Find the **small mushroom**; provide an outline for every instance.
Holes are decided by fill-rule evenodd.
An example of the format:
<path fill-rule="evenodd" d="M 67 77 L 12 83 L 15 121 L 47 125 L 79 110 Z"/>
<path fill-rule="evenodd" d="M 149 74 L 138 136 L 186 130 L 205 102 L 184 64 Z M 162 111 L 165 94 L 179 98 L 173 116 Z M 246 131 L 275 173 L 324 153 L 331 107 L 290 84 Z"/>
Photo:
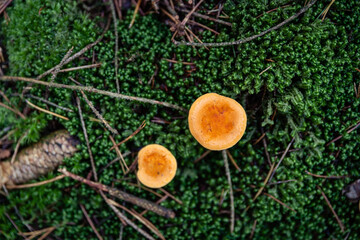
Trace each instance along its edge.
<path fill-rule="evenodd" d="M 152 188 L 160 188 L 168 184 L 174 177 L 176 173 L 177 167 L 177 162 L 175 158 L 170 151 L 166 148 L 160 145 L 156 144 L 150 144 L 141 149 L 138 154 L 138 169 L 137 176 L 140 182 L 146 186 Z"/>
<path fill-rule="evenodd" d="M 196 140 L 204 147 L 210 150 L 222 150 L 227 149 L 235 145 L 242 137 L 246 128 L 247 117 L 244 109 L 238 102 L 230 98 L 214 93 L 207 93 L 198 98 L 192 105 L 189 112 L 188 119 L 190 131 Z"/>

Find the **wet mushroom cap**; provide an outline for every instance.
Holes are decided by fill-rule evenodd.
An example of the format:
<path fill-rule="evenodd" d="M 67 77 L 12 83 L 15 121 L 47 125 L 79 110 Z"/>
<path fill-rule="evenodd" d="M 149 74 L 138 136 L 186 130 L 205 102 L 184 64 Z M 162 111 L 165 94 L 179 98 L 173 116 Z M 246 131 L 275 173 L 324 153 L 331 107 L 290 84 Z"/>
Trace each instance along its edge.
<path fill-rule="evenodd" d="M 152 188 L 159 188 L 164 186 L 168 184 L 174 177 L 176 173 L 177 167 L 177 162 L 175 158 L 170 151 L 166 148 L 160 145 L 156 144 L 150 144 L 141 149 L 138 154 L 138 169 L 137 176 L 140 182 L 146 186 Z"/>
<path fill-rule="evenodd" d="M 188 119 L 190 131 L 196 140 L 204 147 L 210 150 L 222 150 L 227 149 L 235 145 L 242 137 L 246 128 L 247 117 L 244 109 L 238 102 L 233 99 L 214 93 L 207 93 L 198 98 L 192 105 L 189 112 Z"/>

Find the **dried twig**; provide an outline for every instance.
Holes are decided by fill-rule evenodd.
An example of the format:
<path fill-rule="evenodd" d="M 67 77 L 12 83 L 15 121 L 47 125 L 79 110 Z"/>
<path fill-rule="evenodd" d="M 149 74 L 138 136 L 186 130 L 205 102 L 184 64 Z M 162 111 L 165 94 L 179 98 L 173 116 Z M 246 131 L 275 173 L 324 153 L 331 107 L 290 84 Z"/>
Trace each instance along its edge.
<path fill-rule="evenodd" d="M 263 184 L 264 185 L 260 188 L 255 196 L 252 201 L 254 202 L 260 194 L 261 194 L 268 182 L 270 177 L 270 175 L 273 171 L 274 167 L 274 162 L 271 166 L 267 176 L 264 181 Z"/>
<path fill-rule="evenodd" d="M 262 140 L 264 148 L 264 150 L 268 164 L 270 165 L 268 166 L 271 166 L 271 162 L 270 155 L 269 156 L 267 145 L 266 138 L 265 136 Z M 264 131 L 261 127 L 261 130 L 264 134 Z"/>
<path fill-rule="evenodd" d="M 156 240 L 146 232 L 144 231 L 131 221 L 123 214 L 113 205 L 111 203 L 107 197 L 101 192 L 100 193 L 110 208 L 112 208 L 112 209 L 118 217 L 122 219 L 133 228 L 146 238 L 150 240 Z"/>
<path fill-rule="evenodd" d="M 188 62 L 178 61 L 171 59 L 162 58 L 162 60 L 163 60 L 173 63 L 180 63 L 186 65 L 195 65 L 195 63 Z"/>
<path fill-rule="evenodd" d="M 266 11 L 266 13 L 270 13 L 279 9 L 280 8 L 285 8 L 293 5 L 289 4 L 287 5 L 286 5 L 272 9 L 273 10 Z M 257 18 L 258 18 L 264 15 L 265 14 L 261 14 L 256 17 Z"/>
<path fill-rule="evenodd" d="M 209 27 L 207 27 L 207 26 L 192 20 L 188 20 L 189 25 L 190 24 L 199 26 L 212 32 L 217 35 L 221 34 L 220 33 L 214 30 Z"/>
<path fill-rule="evenodd" d="M 360 120 L 355 126 L 345 132 L 348 133 L 348 134 L 357 129 L 360 125 Z M 335 142 L 343 137 L 343 135 L 341 135 L 332 140 L 328 143 L 324 146 L 329 146 L 330 144 Z"/>
<path fill-rule="evenodd" d="M 0 106 L 1 106 L 13 112 L 18 115 L 23 119 L 27 119 L 26 118 L 19 110 L 15 109 L 12 108 L 5 104 L 1 102 L 0 101 Z"/>
<path fill-rule="evenodd" d="M 185 25 L 189 19 L 190 17 L 200 5 L 204 0 L 200 0 L 192 9 L 192 10 L 188 12 L 188 13 L 185 17 L 181 23 L 181 25 L 185 26 Z"/>
<path fill-rule="evenodd" d="M 158 229 L 148 220 L 140 214 L 133 210 L 132 211 L 123 206 L 116 202 L 110 199 L 108 199 L 111 204 L 115 206 L 124 210 L 130 214 L 138 220 L 143 224 L 150 230 L 156 234 L 160 239 L 165 239 L 164 237 Z"/>
<path fill-rule="evenodd" d="M 257 219 L 256 219 L 253 224 L 251 232 L 249 239 L 252 239 L 254 235 L 257 223 Z"/>
<path fill-rule="evenodd" d="M 119 146 L 115 146 L 116 153 L 117 153 L 120 165 L 125 175 L 129 170 L 129 169 L 120 150 L 118 147 Z M 110 139 L 114 146 L 116 143 L 113 137 L 111 136 L 109 136 Z M 126 167 L 126 171 L 125 169 L 124 167 Z"/>
<path fill-rule="evenodd" d="M 89 44 L 82 49 L 78 52 L 73 55 L 74 56 L 69 57 L 64 61 L 62 65 L 65 65 L 77 58 L 83 54 L 88 50 L 97 44 L 101 41 L 109 26 L 110 25 L 107 25 L 104 31 L 98 39 L 94 42 Z M 36 79 L 40 79 L 46 76 L 54 71 L 54 70 L 58 67 L 56 66 L 52 68 L 43 73 L 36 78 Z"/>
<path fill-rule="evenodd" d="M 170 193 L 164 189 L 163 188 L 159 188 L 159 190 L 166 194 L 168 196 L 181 205 L 184 203 L 182 201 L 178 199 Z"/>
<path fill-rule="evenodd" d="M 120 160 L 120 158 L 115 158 L 115 159 L 108 163 L 106 166 L 99 170 L 99 174 L 100 173 L 110 166 L 116 162 Z M 125 157 L 131 154 L 131 152 L 127 152 L 121 155 L 123 156 L 124 157 Z"/>
<path fill-rule="evenodd" d="M 58 105 L 54 103 L 39 97 L 31 95 L 32 94 L 25 94 L 27 95 L 23 95 L 26 97 L 35 99 L 44 103 L 55 107 L 65 111 L 72 112 L 74 111 L 72 109 L 61 106 Z"/>
<path fill-rule="evenodd" d="M 11 185 L 7 186 L 7 189 L 19 189 L 35 187 L 43 185 L 57 181 L 67 176 L 64 175 L 60 175 L 51 179 L 35 183 L 19 185 Z"/>
<path fill-rule="evenodd" d="M 92 169 L 94 177 L 94 178 L 96 181 L 98 180 L 97 175 L 96 169 L 92 153 L 89 142 L 86 128 L 82 113 L 82 111 L 80 103 L 80 99 L 77 97 L 76 96 L 76 100 L 78 108 L 80 119 L 83 131 L 84 136 L 85 138 L 88 151 L 90 159 Z"/>
<path fill-rule="evenodd" d="M 131 203 L 139 206 L 145 209 L 152 211 L 157 214 L 164 217 L 173 218 L 175 217 L 175 213 L 171 210 L 144 199 L 139 198 L 135 196 L 114 188 L 104 185 L 100 183 L 91 181 L 79 176 L 67 171 L 66 169 L 59 169 L 58 171 L 75 180 L 79 181 L 92 187 L 102 191 L 107 192 L 111 195 L 120 199 Z"/>
<path fill-rule="evenodd" d="M 226 152 L 231 161 L 235 167 L 240 173 L 241 171 L 241 170 L 237 164 L 235 160 L 231 154 L 227 149 Z"/>
<path fill-rule="evenodd" d="M 114 134 L 118 135 L 119 134 L 117 130 L 111 127 L 108 123 L 103 117 L 97 110 L 94 106 L 92 102 L 87 98 L 86 94 L 82 91 L 79 92 L 81 92 L 84 99 L 87 103 L 88 105 L 97 117 L 97 118 L 101 120 L 101 122 L 105 125 L 108 130 Z"/>
<path fill-rule="evenodd" d="M 277 181 L 279 182 L 269 183 L 268 186 L 280 184 L 285 183 L 297 181 L 296 179 L 289 179 L 291 180 Z"/>
<path fill-rule="evenodd" d="M 122 144 L 128 141 L 129 140 L 143 129 L 146 126 L 145 119 L 140 126 L 129 136 L 125 139 L 119 143 L 110 148 L 109 150 L 113 150 L 114 148 L 118 147 Z"/>
<path fill-rule="evenodd" d="M 50 111 L 37 106 L 29 101 L 27 100 L 25 100 L 26 103 L 32 107 L 38 110 L 54 116 L 65 120 L 69 120 L 70 119 L 66 117 L 56 113 Z"/>
<path fill-rule="evenodd" d="M 113 0 L 110 0 L 109 3 L 112 15 L 114 28 L 115 38 L 115 51 L 114 55 L 115 73 L 116 85 L 117 89 L 117 93 L 120 93 L 120 88 L 118 76 L 118 39 L 117 21 L 116 16 L 115 8 Z"/>
<path fill-rule="evenodd" d="M 201 18 L 212 21 L 225 25 L 232 27 L 232 24 L 228 22 L 214 18 L 210 17 L 206 15 L 201 14 L 196 12 L 192 13 L 193 16 Z M 176 8 L 176 10 L 181 11 L 187 13 L 191 12 L 190 11 L 186 9 L 180 8 Z"/>
<path fill-rule="evenodd" d="M 330 8 L 335 1 L 336 0 L 331 0 L 330 4 L 326 7 L 326 9 L 320 14 L 324 17 L 322 17 L 322 22 L 324 20 Z"/>
<path fill-rule="evenodd" d="M 259 77 L 260 76 L 272 67 L 272 65 L 268 67 L 259 73 Z"/>
<path fill-rule="evenodd" d="M 51 81 L 49 82 L 53 83 L 57 75 L 60 70 L 60 69 L 64 64 L 65 61 L 69 58 L 72 53 L 74 47 L 71 47 L 65 55 L 59 64 L 55 66 L 54 72 L 53 70 L 52 72 Z"/>
<path fill-rule="evenodd" d="M 251 41 L 268 33 L 272 31 L 276 30 L 295 19 L 302 14 L 308 10 L 317 0 L 312 0 L 308 5 L 302 8 L 299 12 L 282 22 L 277 25 L 266 30 L 256 35 L 251 36 L 246 38 L 231 42 L 213 43 L 196 43 L 182 42 L 174 41 L 174 44 L 177 45 L 198 46 L 205 47 L 209 46 L 214 47 L 220 47 L 224 46 L 237 45 Z M 192 15 L 196 16 L 195 14 Z"/>
<path fill-rule="evenodd" d="M 95 233 L 97 237 L 99 240 L 103 240 L 102 236 L 100 235 L 91 219 L 88 214 L 85 208 L 81 203 L 80 205 L 81 209 L 85 216 L 89 224 Z"/>
<path fill-rule="evenodd" d="M 263 194 L 266 196 L 270 197 L 271 198 L 285 207 L 291 210 L 292 211 L 296 212 L 296 210 L 295 210 L 284 203 L 278 199 L 273 196 L 269 194 L 264 192 Z"/>
<path fill-rule="evenodd" d="M 235 224 L 235 213 L 234 200 L 232 184 L 231 178 L 228 161 L 226 150 L 223 150 L 222 153 L 223 158 L 225 167 L 226 174 L 229 186 L 230 201 L 231 207 L 231 215 L 230 232 L 233 233 Z"/>
<path fill-rule="evenodd" d="M 340 227 L 342 232 L 344 232 L 345 228 L 342 222 L 336 213 L 327 197 L 320 187 L 318 185 L 317 187 L 321 192 L 322 195 L 326 202 L 336 219 Z"/>
<path fill-rule="evenodd" d="M 139 10 L 139 8 L 141 4 L 141 2 L 143 1 L 139 0 L 138 1 L 135 8 L 132 19 L 129 25 L 129 27 L 130 29 L 133 25 L 135 21 L 136 16 Z"/>
<path fill-rule="evenodd" d="M 266 133 L 262 133 L 262 135 L 255 141 L 253 145 L 255 145 L 259 143 L 266 135 Z"/>
<path fill-rule="evenodd" d="M 160 198 L 164 197 L 164 196 L 151 189 L 144 186 L 140 184 L 137 184 L 129 182 L 126 184 L 136 187 L 140 187 L 140 188 L 145 190 L 159 197 Z"/>
<path fill-rule="evenodd" d="M 314 174 L 308 171 L 304 171 L 307 172 L 305 173 L 314 177 L 329 179 L 341 179 L 349 177 L 350 176 L 329 176 Z"/>
<path fill-rule="evenodd" d="M 101 90 L 92 87 L 84 86 L 77 86 L 61 84 L 55 83 L 51 84 L 48 82 L 46 82 L 29 78 L 22 77 L 6 76 L 0 76 L 0 80 L 5 81 L 18 81 L 31 82 L 37 84 L 59 88 L 70 89 L 79 91 L 92 92 L 112 97 L 121 99 L 141 102 L 159 105 L 170 108 L 186 112 L 189 111 L 179 106 L 172 104 L 155 100 L 145 98 L 137 97 L 130 96 Z"/>
<path fill-rule="evenodd" d="M 199 158 L 197 158 L 194 162 L 194 164 L 198 162 L 204 158 L 210 153 L 213 151 L 210 150 L 205 151 Z"/>
<path fill-rule="evenodd" d="M 6 0 L 8 1 L 3 1 L 1 5 L 0 6 L 0 14 L 3 12 L 12 1 L 13 0 Z"/>
<path fill-rule="evenodd" d="M 64 69 L 58 71 L 61 72 L 67 72 L 79 70 L 84 69 L 86 69 L 100 67 L 101 65 L 101 63 L 97 63 L 95 64 L 87 65 L 75 67 Z"/>
<path fill-rule="evenodd" d="M 270 183 L 272 179 L 275 174 L 276 171 L 281 163 L 285 157 L 291 146 L 295 139 L 295 138 L 294 136 L 288 145 L 285 151 L 281 157 L 279 161 L 273 171 L 269 180 L 269 184 Z"/>

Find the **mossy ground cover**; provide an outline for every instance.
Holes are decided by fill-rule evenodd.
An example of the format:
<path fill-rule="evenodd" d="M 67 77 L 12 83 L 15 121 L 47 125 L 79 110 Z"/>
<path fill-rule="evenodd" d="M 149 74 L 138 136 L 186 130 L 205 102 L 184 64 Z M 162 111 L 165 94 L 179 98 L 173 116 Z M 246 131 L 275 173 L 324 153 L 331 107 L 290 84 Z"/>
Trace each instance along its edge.
<path fill-rule="evenodd" d="M 335 1 L 324 22 L 319 16 L 328 5 L 327 1 L 319 1 L 306 13 L 287 25 L 260 38 L 242 45 L 207 49 L 177 46 L 171 42 L 172 33 L 156 13 L 136 17 L 135 26 L 129 29 L 132 11 L 125 12 L 125 19 L 118 22 L 119 44 L 118 58 L 119 62 L 118 78 L 121 93 L 168 102 L 189 109 L 193 101 L 204 93 L 215 92 L 235 99 L 243 105 L 248 115 L 248 125 L 243 139 L 229 150 L 241 169 L 240 173 L 230 164 L 235 200 L 236 223 L 234 234 L 229 233 L 229 205 L 228 185 L 221 153 L 214 151 L 195 165 L 194 160 L 206 151 L 189 133 L 186 113 L 156 105 L 114 99 L 92 93 L 87 95 L 104 117 L 120 134 L 113 137 L 117 143 L 128 136 L 145 121 L 147 125 L 135 137 L 119 147 L 122 152 L 136 152 L 147 144 L 154 143 L 165 145 L 178 160 L 178 171 L 174 180 L 165 189 L 183 201 L 181 205 L 170 199 L 160 204 L 176 211 L 176 219 L 166 219 L 149 212 L 145 216 L 156 225 L 167 239 L 248 239 L 256 219 L 254 239 L 342 239 L 350 233 L 349 239 L 358 239 L 359 208 L 341 195 L 342 188 L 359 177 L 359 164 L 360 136 L 358 130 L 347 133 L 348 128 L 360 122 L 360 98 L 355 97 L 354 84 L 360 84 L 360 73 L 354 68 L 360 68 L 360 5 L 358 1 Z M 9 69 L 6 75 L 35 77 L 59 63 L 68 50 L 73 46 L 75 52 L 95 41 L 102 31 L 98 23 L 107 21 L 100 18 L 93 19 L 81 12 L 75 1 L 35 1 L 16 1 L 7 10 L 10 19 L 1 24 L 1 37 L 9 58 Z M 8 199 L 1 197 L 0 214 L 1 239 L 19 239 L 16 231 L 4 214 L 8 214 L 22 231 L 26 231 L 25 222 L 38 229 L 56 225 L 52 238 L 83 239 L 96 237 L 84 217 L 79 204 L 83 204 L 95 222 L 100 233 L 108 239 L 115 239 L 119 236 L 120 222 L 98 194 L 88 186 L 79 185 L 67 178 L 50 184 L 34 188 L 10 191 Z M 68 170 L 85 177 L 92 171 L 75 101 L 76 94 L 80 99 L 90 143 L 97 169 L 101 169 L 117 156 L 115 151 L 108 151 L 112 144 L 109 138 L 110 133 L 99 123 L 88 119 L 95 116 L 80 94 L 69 90 L 32 86 L 31 95 L 42 97 L 48 91 L 48 101 L 73 109 L 72 113 L 48 105 L 49 109 L 71 119 L 67 121 L 33 110 L 24 122 L 12 113 L 0 107 L 0 129 L 10 126 L 17 130 L 13 136 L 14 146 L 25 130 L 30 130 L 22 145 L 37 141 L 39 137 L 56 128 L 62 127 L 81 139 L 80 151 L 72 158 L 66 160 L 65 166 Z M 223 10 L 229 17 L 232 28 L 204 20 L 198 21 L 221 32 L 217 37 L 209 31 L 197 31 L 203 42 L 216 42 L 231 41 L 256 34 L 271 27 L 294 14 L 304 5 L 304 1 L 292 1 L 289 6 L 267 13 L 266 11 L 289 4 L 285 1 L 226 1 Z M 116 82 L 114 64 L 114 34 L 111 27 L 102 40 L 82 57 L 64 66 L 66 68 L 100 62 L 102 67 L 57 74 L 55 82 L 72 85 L 71 76 L 83 85 L 116 92 Z M 262 135 L 261 128 L 266 134 L 267 148 L 271 162 L 277 162 L 292 138 L 296 138 L 291 148 L 296 150 L 286 155 L 271 182 L 297 180 L 287 183 L 268 185 L 264 191 L 280 200 L 296 211 L 290 210 L 263 194 L 252 204 L 252 199 L 262 184 L 269 170 L 262 142 L 254 143 Z M 128 183 L 136 183 L 135 173 L 125 176 L 117 163 L 98 173 L 100 182 L 120 188 L 140 197 L 156 201 L 156 196 Z M 8 97 L 21 92 L 26 83 L 1 83 L 1 88 Z M 317 187 L 323 190 L 345 227 L 345 232 L 341 232 L 340 227 Z M 325 179 L 309 176 L 306 172 L 324 175 L 350 175 L 343 179 Z M 141 238 L 131 227 L 124 227 L 124 238 L 131 239 Z M 12 96 L 11 102 L 21 110 L 27 105 L 20 97 Z M 134 161 L 134 154 L 124 158 L 129 165 Z M 202 6 L 210 10 L 216 2 L 207 2 Z M 166 58 L 194 64 L 169 63 Z M 342 139 L 328 145 L 329 141 L 342 134 Z M 50 179 L 58 173 L 51 173 L 38 180 Z M 45 108 L 46 104 L 36 101 L 37 106 Z M 14 205 L 18 208 L 22 221 L 14 210 Z M 51 75 L 42 80 L 50 81 Z"/>

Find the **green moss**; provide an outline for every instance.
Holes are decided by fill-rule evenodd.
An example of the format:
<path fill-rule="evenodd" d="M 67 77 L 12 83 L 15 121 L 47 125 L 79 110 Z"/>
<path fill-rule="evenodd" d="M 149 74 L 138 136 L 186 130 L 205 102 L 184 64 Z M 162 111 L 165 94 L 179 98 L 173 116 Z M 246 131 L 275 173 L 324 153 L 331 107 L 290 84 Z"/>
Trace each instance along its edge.
<path fill-rule="evenodd" d="M 220 211 L 230 209 L 228 193 L 219 207 L 222 191 L 227 192 L 228 186 L 220 153 L 213 152 L 196 165 L 192 162 L 205 151 L 193 138 L 188 129 L 186 115 L 177 111 L 154 105 L 118 100 L 94 94 L 86 94 L 95 106 L 120 134 L 114 137 L 117 143 L 130 135 L 145 119 L 147 126 L 134 137 L 119 148 L 123 152 L 135 152 L 147 144 L 158 143 L 168 147 L 178 160 L 179 170 L 174 180 L 165 188 L 182 200 L 183 206 L 167 199 L 162 205 L 174 209 L 177 215 L 175 219 L 168 220 L 147 212 L 146 217 L 156 225 L 167 239 L 248 239 L 256 219 L 255 239 L 309 239 L 342 238 L 351 230 L 350 239 L 358 239 L 357 226 L 359 219 L 357 206 L 350 204 L 341 194 L 341 189 L 359 175 L 358 153 L 360 138 L 356 131 L 348 134 L 346 129 L 360 120 L 360 100 L 354 97 L 353 83 L 358 81 L 360 73 L 353 69 L 359 66 L 360 57 L 358 19 L 360 7 L 356 1 L 335 2 L 327 16 L 330 20 L 321 21 L 317 18 L 328 3 L 318 2 L 304 15 L 282 28 L 254 41 L 234 47 L 210 48 L 175 47 L 171 42 L 171 31 L 153 15 L 138 17 L 133 28 L 127 29 L 133 12 L 127 13 L 126 19 L 118 23 L 119 39 L 119 66 L 118 77 L 121 93 L 169 102 L 188 108 L 197 97 L 208 92 L 216 92 L 236 99 L 246 108 L 249 118 L 247 130 L 242 140 L 229 150 L 242 170 L 240 173 L 230 165 L 234 188 L 243 190 L 235 192 L 236 221 L 234 235 L 229 234 L 229 215 Z M 59 63 L 72 45 L 75 52 L 96 39 L 100 32 L 89 18 L 79 12 L 74 1 L 38 1 L 17 2 L 8 10 L 11 22 L 2 25 L 10 60 L 10 75 L 34 77 Z M 27 231 L 12 208 L 15 204 L 26 221 L 37 229 L 57 225 L 56 235 L 63 239 L 95 237 L 83 216 L 79 204 L 84 204 L 90 215 L 98 220 L 98 228 L 104 236 L 116 238 L 119 232 L 119 224 L 115 216 L 96 192 L 86 186 L 78 185 L 68 178 L 48 185 L 10 193 L 9 201 L 0 206 L 0 228 L 9 240 L 17 237 L 16 232 L 2 213 L 7 212 L 22 230 Z M 199 33 L 204 42 L 229 41 L 253 35 L 274 25 L 298 11 L 304 3 L 299 0 L 292 5 L 257 17 L 267 11 L 288 3 L 284 1 L 255 1 L 250 4 L 243 1 L 228 1 L 223 7 L 234 27 L 218 26 L 219 35 L 216 39 L 210 32 Z M 49 106 L 50 110 L 67 117 L 69 121 L 56 119 L 48 115 L 32 113 L 31 120 L 22 121 L 6 110 L 6 117 L 0 117 L 0 126 L 7 126 L 15 118 L 19 129 L 30 129 L 38 119 L 42 124 L 41 129 L 55 120 L 82 141 L 80 152 L 64 163 L 67 169 L 85 177 L 91 170 L 84 138 L 74 98 L 76 93 L 60 89 L 49 89 L 49 101 L 73 109 L 73 114 Z M 74 61 L 63 68 L 90 64 L 94 55 L 96 62 L 102 62 L 101 67 L 59 74 L 54 81 L 72 85 L 71 76 L 82 84 L 110 91 L 116 91 L 114 64 L 114 34 L 109 30 L 102 41 L 85 54 L 85 58 Z M 81 96 L 76 94 L 80 97 L 90 143 L 98 171 L 116 157 L 115 151 L 107 151 L 112 145 L 108 133 L 101 124 L 87 120 L 94 115 Z M 260 126 L 264 128 L 272 163 L 280 161 L 277 153 L 284 150 L 294 136 L 295 140 L 293 147 L 301 149 L 288 154 L 276 172 L 273 182 L 291 179 L 298 181 L 268 186 L 265 191 L 297 210 L 296 214 L 262 194 L 253 204 L 251 200 L 261 186 L 269 170 L 262 144 L 253 142 L 261 136 Z M 155 196 L 126 183 L 136 181 L 135 174 L 129 174 L 126 181 L 117 163 L 99 173 L 100 182 L 110 185 L 116 178 L 115 186 L 141 197 L 157 201 Z M 321 186 L 346 228 L 346 234 L 341 233 L 340 228 L 317 187 Z M 305 171 L 327 175 L 350 175 L 354 177 L 340 180 L 324 180 L 308 176 Z M 139 234 L 127 226 L 124 230 L 124 238 L 139 238 Z M 32 95 L 43 96 L 47 88 L 36 86 L 31 91 Z M 194 62 L 194 66 L 167 62 L 172 58 L 186 62 Z M 345 137 L 328 146 L 324 145 L 340 134 Z M 13 97 L 12 101 L 20 108 L 24 106 L 19 98 Z M 7 85 L 2 87 L 9 96 L 13 91 Z M 156 123 L 156 117 L 172 123 L 168 124 Z M 16 91 L 20 91 L 25 84 L 16 84 Z M 125 160 L 130 165 L 134 159 L 129 155 Z M 215 28 L 215 23 L 204 21 L 206 25 Z M 215 5 L 210 2 L 204 5 L 211 9 Z M 50 174 L 39 180 L 50 178 L 56 174 Z M 154 74 L 154 86 L 150 81 Z M 348 9 L 354 14 L 346 14 Z M 41 108 L 46 106 L 36 102 Z M 259 74 L 271 66 L 265 73 Z M 243 212 L 250 205 L 250 210 Z"/>

